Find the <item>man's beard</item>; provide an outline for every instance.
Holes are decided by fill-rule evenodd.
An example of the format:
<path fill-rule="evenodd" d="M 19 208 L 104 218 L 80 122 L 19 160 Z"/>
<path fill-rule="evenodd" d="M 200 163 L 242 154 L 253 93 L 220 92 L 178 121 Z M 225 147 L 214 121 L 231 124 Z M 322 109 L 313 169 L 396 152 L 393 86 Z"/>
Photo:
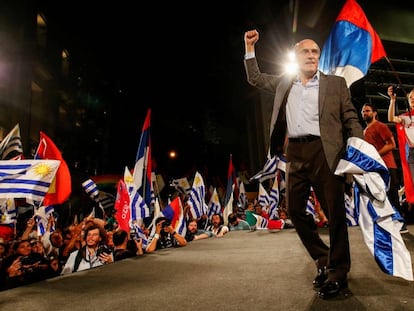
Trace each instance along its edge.
<path fill-rule="evenodd" d="M 367 117 L 363 120 L 368 124 L 371 123 L 373 121 L 373 117 Z"/>

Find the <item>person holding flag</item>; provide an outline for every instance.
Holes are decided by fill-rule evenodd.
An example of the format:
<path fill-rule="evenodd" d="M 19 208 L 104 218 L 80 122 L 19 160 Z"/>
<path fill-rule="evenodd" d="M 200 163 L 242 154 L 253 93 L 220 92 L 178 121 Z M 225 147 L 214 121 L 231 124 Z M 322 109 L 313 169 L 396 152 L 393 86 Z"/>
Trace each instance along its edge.
<path fill-rule="evenodd" d="M 397 95 L 397 87 L 392 85 L 387 88 L 387 93 L 390 98 L 390 102 L 388 112 L 388 121 L 391 122 L 396 123 L 396 128 L 402 169 L 405 192 L 406 200 L 412 207 L 414 204 L 414 125 L 414 117 L 411 115 L 414 108 L 414 88 L 407 94 L 408 106 L 408 111 L 397 116 L 395 111 Z"/>
<path fill-rule="evenodd" d="M 270 126 L 270 156 L 286 153 L 286 181 L 287 185 L 286 196 L 288 211 L 298 234 L 310 256 L 316 262 L 317 274 L 312 284 L 322 299 L 335 297 L 348 286 L 347 276 L 351 266 L 351 262 L 345 204 L 345 185 L 349 175 L 337 175 L 336 169 L 350 139 L 363 139 L 363 130 L 356 110 L 351 100 L 349 87 L 366 74 L 370 64 L 386 56 L 381 40 L 369 22 L 361 8 L 355 0 L 347 0 L 336 19 L 333 29 L 325 43 L 322 53 L 317 43 L 311 39 L 301 40 L 293 47 L 298 67 L 296 76 L 285 75 L 279 76 L 262 73 L 259 68 L 255 53 L 255 45 L 259 39 L 259 34 L 256 29 L 244 32 L 245 58 L 244 63 L 248 82 L 253 86 L 275 95 Z M 310 187 L 313 188 L 323 210 L 329 220 L 329 246 L 320 238 L 312 215 L 305 213 Z"/>
<path fill-rule="evenodd" d="M 270 146 L 271 156 L 286 153 L 287 162 L 287 185 L 286 198 L 291 219 L 301 240 L 316 266 L 317 274 L 313 282 L 314 288 L 318 290 L 319 297 L 324 299 L 334 297 L 348 286 L 347 277 L 351 264 L 349 243 L 344 202 L 345 179 L 334 174 L 338 162 L 342 155 L 346 145 L 346 138 L 355 136 L 363 139 L 363 133 L 357 112 L 351 101 L 350 92 L 343 77 L 325 74 L 318 70 L 318 64 L 321 51 L 317 43 L 310 39 L 304 39 L 295 45 L 295 54 L 299 69 L 296 76 L 274 76 L 260 72 L 255 53 L 255 45 L 259 39 L 258 30 L 249 30 L 244 34 L 245 48 L 245 67 L 248 81 L 251 85 L 274 94 L 274 104 L 270 127 Z M 306 213 L 306 205 L 312 186 L 329 221 L 330 246 L 321 239 L 312 215 Z M 285 137 L 288 141 L 285 147 Z"/>

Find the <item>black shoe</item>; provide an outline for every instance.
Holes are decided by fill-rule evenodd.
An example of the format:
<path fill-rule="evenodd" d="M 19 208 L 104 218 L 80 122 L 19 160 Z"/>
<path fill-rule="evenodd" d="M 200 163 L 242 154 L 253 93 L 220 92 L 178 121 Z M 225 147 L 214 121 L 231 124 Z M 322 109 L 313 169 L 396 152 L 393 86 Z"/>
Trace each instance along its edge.
<path fill-rule="evenodd" d="M 323 299 L 327 299 L 332 298 L 336 296 L 344 289 L 348 287 L 347 281 L 328 281 L 319 289 L 318 296 Z"/>
<path fill-rule="evenodd" d="M 317 273 L 317 275 L 313 281 L 313 287 L 316 288 L 321 288 L 326 280 L 327 280 L 327 272 L 326 267 L 322 267 L 324 268 L 318 268 Z"/>

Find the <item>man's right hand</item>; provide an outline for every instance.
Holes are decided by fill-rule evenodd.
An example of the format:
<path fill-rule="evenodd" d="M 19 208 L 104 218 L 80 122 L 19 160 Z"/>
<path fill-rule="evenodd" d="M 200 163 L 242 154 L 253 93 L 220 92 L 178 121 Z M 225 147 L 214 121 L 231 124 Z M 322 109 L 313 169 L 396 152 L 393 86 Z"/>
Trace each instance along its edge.
<path fill-rule="evenodd" d="M 257 30 L 250 30 L 245 32 L 244 39 L 247 48 L 247 46 L 249 46 L 253 47 L 255 44 L 259 39 L 259 34 Z"/>

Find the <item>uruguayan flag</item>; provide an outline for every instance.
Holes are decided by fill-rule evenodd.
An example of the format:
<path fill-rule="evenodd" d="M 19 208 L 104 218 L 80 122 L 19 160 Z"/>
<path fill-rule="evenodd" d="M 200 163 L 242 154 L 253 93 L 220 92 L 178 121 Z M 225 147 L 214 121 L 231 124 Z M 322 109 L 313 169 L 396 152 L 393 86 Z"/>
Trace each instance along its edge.
<path fill-rule="evenodd" d="M 273 183 L 272 188 L 269 195 L 270 200 L 269 203 L 270 207 L 269 212 L 269 219 L 279 219 L 278 209 L 279 203 L 279 191 L 278 180 L 277 176 L 276 176 Z"/>
<path fill-rule="evenodd" d="M 193 183 L 187 202 L 190 208 L 190 212 L 194 218 L 200 218 L 202 215 L 207 214 L 208 207 L 205 201 L 205 187 L 203 179 L 200 173 L 196 172 Z"/>
<path fill-rule="evenodd" d="M 143 219 L 150 216 L 150 212 L 148 207 L 145 201 L 139 193 L 137 188 L 135 187 L 134 187 L 130 196 L 131 219 L 132 220 L 136 220 Z"/>
<path fill-rule="evenodd" d="M 347 149 L 336 170 L 336 175 L 342 175 L 346 173 L 352 174 L 355 182 L 354 194 L 355 198 L 355 211 L 359 211 L 358 220 L 365 243 L 382 271 L 390 275 L 400 277 L 413 282 L 413 273 L 410 253 L 406 247 L 400 233 L 400 230 L 403 224 L 401 217 L 390 203 L 386 194 L 389 183 L 389 177 L 388 170 L 374 146 L 359 138 L 352 137 L 347 140 Z"/>
<path fill-rule="evenodd" d="M 214 187 L 213 193 L 210 199 L 208 206 L 208 210 L 207 215 L 210 220 L 213 214 L 221 214 L 221 205 L 217 191 L 216 187 L 215 189 Z"/>
<path fill-rule="evenodd" d="M 31 199 L 35 201 L 43 201 L 44 197 L 48 191 L 52 181 L 60 164 L 60 160 L 5 160 L 0 162 L 0 198 L 24 198 Z"/>
<path fill-rule="evenodd" d="M 266 190 L 260 182 L 259 184 L 258 203 L 267 214 L 269 211 L 269 207 L 271 199 L 269 195 Z"/>
<path fill-rule="evenodd" d="M 267 160 L 262 170 L 249 179 L 251 180 L 249 181 L 259 180 L 257 181 L 262 182 L 268 179 L 274 178 L 276 174 L 279 158 L 276 156 L 270 157 L 270 153 L 268 153 Z"/>
<path fill-rule="evenodd" d="M 129 195 L 132 191 L 134 186 L 134 181 L 132 173 L 130 171 L 127 166 L 125 166 L 124 171 L 124 181 L 127 187 Z"/>

